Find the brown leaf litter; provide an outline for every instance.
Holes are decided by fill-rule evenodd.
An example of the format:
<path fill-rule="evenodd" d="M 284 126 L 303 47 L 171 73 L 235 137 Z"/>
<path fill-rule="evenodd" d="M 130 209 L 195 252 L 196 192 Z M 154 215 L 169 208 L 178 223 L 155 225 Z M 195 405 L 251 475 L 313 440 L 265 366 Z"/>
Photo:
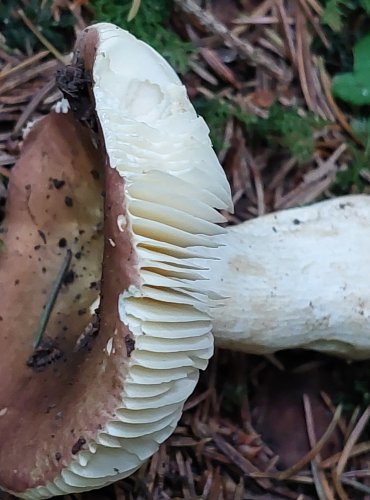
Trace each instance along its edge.
<path fill-rule="evenodd" d="M 92 499 L 220 499 L 334 499 L 370 498 L 370 442 L 366 440 L 370 409 L 353 408 L 351 416 L 333 401 L 346 385 L 367 367 L 364 363 L 352 364 L 311 353 L 283 353 L 265 358 L 218 351 L 190 400 L 173 436 L 163 444 L 157 454 L 133 476 L 103 490 L 64 497 Z M 318 20 L 323 8 L 317 0 L 208 1 L 205 8 L 192 0 L 177 1 L 172 25 L 200 49 L 191 62 L 191 72 L 185 78 L 191 96 L 221 97 L 250 113 L 264 118 L 274 101 L 286 106 L 295 105 L 303 115 L 310 110 L 329 124 L 315 136 L 315 154 L 312 160 L 301 166 L 288 154 L 277 155 L 250 142 L 242 126 L 230 117 L 227 123 L 220 157 L 230 180 L 237 209 L 230 222 L 235 223 L 272 211 L 311 202 L 323 196 L 332 196 L 331 187 L 338 170 L 345 168 L 348 159 L 345 140 L 348 135 L 357 141 L 346 116 L 332 97 L 330 79 L 321 60 L 311 50 L 311 37 L 318 36 L 324 45 L 329 44 Z M 61 96 L 54 83 L 54 73 L 60 62 L 50 56 L 50 48 L 27 56 L 15 51 L 9 52 L 0 48 L 0 177 L 5 181 L 19 153 L 23 129 L 29 120 L 34 120 L 45 114 Z M 59 2 L 74 9 L 77 29 L 82 29 L 84 22 L 80 9 L 82 2 Z M 0 199 L 6 196 L 6 181 L 0 184 Z M 54 2 L 55 15 L 58 15 L 58 3 Z M 0 498 L 10 498 L 0 492 Z"/>

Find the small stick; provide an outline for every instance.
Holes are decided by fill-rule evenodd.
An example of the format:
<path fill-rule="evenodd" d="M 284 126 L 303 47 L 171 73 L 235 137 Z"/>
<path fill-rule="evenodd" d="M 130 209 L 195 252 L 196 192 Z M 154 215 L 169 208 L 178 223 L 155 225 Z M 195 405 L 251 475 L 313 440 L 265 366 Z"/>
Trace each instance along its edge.
<path fill-rule="evenodd" d="M 45 58 L 49 53 L 50 52 L 45 50 L 28 58 L 17 64 L 17 65 L 7 69 L 0 71 L 0 80 L 5 78 L 12 74 L 29 66 L 36 63 L 37 62 L 41 59 Z"/>
<path fill-rule="evenodd" d="M 193 0 L 175 0 L 175 2 L 182 11 L 192 15 L 205 27 L 210 31 L 218 36 L 237 50 L 240 56 L 245 57 L 252 65 L 260 65 L 266 70 L 271 73 L 280 80 L 288 83 L 292 78 L 291 72 L 283 62 L 280 66 L 263 50 L 256 48 L 246 40 L 241 40 L 221 22 L 213 16 L 210 12 L 203 9 Z"/>
<path fill-rule="evenodd" d="M 319 466 L 319 462 L 321 462 L 321 455 L 319 451 L 316 456 L 312 458 L 311 463 L 311 467 L 313 479 L 317 494 L 320 500 L 334 500 L 334 496 L 331 490 L 328 482 L 324 472 Z M 307 433 L 309 441 L 311 448 L 315 446 L 317 442 L 316 434 L 314 426 L 314 422 L 311 404 L 310 400 L 307 394 L 303 394 L 303 401 L 306 423 Z"/>
<path fill-rule="evenodd" d="M 72 251 L 69 249 L 67 249 L 66 255 L 63 260 L 62 265 L 59 271 L 56 279 L 52 287 L 49 298 L 45 306 L 40 319 L 39 324 L 34 337 L 33 344 L 33 348 L 36 349 L 38 348 L 42 340 L 54 305 L 61 287 L 65 274 L 69 268 L 72 256 Z"/>
<path fill-rule="evenodd" d="M 133 0 L 132 3 L 130 10 L 127 17 L 127 21 L 129 22 L 133 20 L 136 16 L 140 8 L 141 2 L 141 0 Z"/>
<path fill-rule="evenodd" d="M 20 17 L 24 23 L 29 29 L 38 39 L 44 46 L 56 59 L 65 64 L 65 59 L 61 53 L 53 46 L 37 28 L 27 16 L 23 10 L 19 9 L 17 12 Z"/>
<path fill-rule="evenodd" d="M 341 455 L 338 461 L 336 468 L 336 476 L 340 479 L 349 458 L 354 446 L 359 438 L 361 434 L 366 427 L 367 423 L 370 418 L 370 407 L 369 405 L 358 421 L 356 425 L 352 431 L 344 447 Z"/>
<path fill-rule="evenodd" d="M 324 433 L 321 437 L 316 443 L 314 447 L 307 453 L 295 464 L 287 469 L 286 470 L 269 475 L 269 477 L 279 480 L 288 480 L 298 472 L 306 465 L 321 451 L 323 447 L 327 442 L 330 437 L 337 426 L 339 421 L 342 409 L 342 405 L 339 405 L 336 410 L 334 415 L 329 425 Z M 251 475 L 252 477 L 256 474 Z"/>

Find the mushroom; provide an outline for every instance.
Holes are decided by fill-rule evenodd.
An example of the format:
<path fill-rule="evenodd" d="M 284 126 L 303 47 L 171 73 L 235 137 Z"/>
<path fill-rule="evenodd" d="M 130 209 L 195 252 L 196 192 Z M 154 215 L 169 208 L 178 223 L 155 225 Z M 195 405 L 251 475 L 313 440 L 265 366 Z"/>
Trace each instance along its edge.
<path fill-rule="evenodd" d="M 206 123 L 196 115 L 176 74 L 154 50 L 114 25 L 98 24 L 82 32 L 73 65 L 57 77 L 76 116 L 90 127 L 91 133 L 68 114 L 53 113 L 38 122 L 27 135 L 20 160 L 12 171 L 5 223 L 5 250 L 0 256 L 0 299 L 2 348 L 0 352 L 0 487 L 22 498 L 36 499 L 97 488 L 128 476 L 142 464 L 174 430 L 184 405 L 213 351 L 212 323 L 217 343 L 250 352 L 268 352 L 287 347 L 309 347 L 359 358 L 367 347 L 365 327 L 367 317 L 365 288 L 356 277 L 369 258 L 359 247 L 368 245 L 364 230 L 368 197 L 352 197 L 270 215 L 225 230 L 218 225 L 226 221 L 218 210 L 232 210 L 229 186 L 210 143 Z M 356 250 L 356 264 L 348 266 L 349 256 Z M 343 313 L 337 314 L 344 301 L 349 303 Z M 350 335 L 352 327 L 359 339 Z"/>
<path fill-rule="evenodd" d="M 209 299 L 217 296 L 202 283 L 209 260 L 218 258 L 224 218 L 217 210 L 233 208 L 228 183 L 210 143 L 206 123 L 197 116 L 176 73 L 152 48 L 111 24 L 98 24 L 82 32 L 73 66 L 57 76 L 75 114 L 94 131 L 100 131 L 100 140 L 67 114 L 52 113 L 32 127 L 26 136 L 21 159 L 12 171 L 5 222 L 4 249 L 0 256 L 1 349 L 0 354 L 0 487 L 22 498 L 36 499 L 96 488 L 127 477 L 152 455 L 175 428 L 185 402 L 197 383 L 199 370 L 205 368 L 213 352 Z"/>

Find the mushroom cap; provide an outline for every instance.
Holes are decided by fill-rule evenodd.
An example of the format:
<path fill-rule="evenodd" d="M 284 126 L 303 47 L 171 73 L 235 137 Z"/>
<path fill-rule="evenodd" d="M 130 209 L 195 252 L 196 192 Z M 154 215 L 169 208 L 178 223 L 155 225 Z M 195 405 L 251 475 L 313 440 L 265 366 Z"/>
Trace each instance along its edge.
<path fill-rule="evenodd" d="M 217 258 L 222 230 L 217 224 L 224 221 L 217 209 L 232 210 L 229 186 L 212 147 L 204 120 L 197 116 L 178 77 L 165 60 L 150 47 L 125 31 L 111 24 L 97 24 L 85 30 L 79 43 L 77 60 L 92 77 L 91 101 L 102 139 L 106 159 L 102 161 L 87 133 L 71 116 L 53 113 L 36 125 L 27 136 L 21 158 L 12 174 L 6 220 L 5 251 L 0 257 L 0 309 L 2 316 L 0 363 L 0 487 L 20 497 L 36 499 L 97 488 L 128 476 L 153 454 L 175 428 L 185 402 L 197 383 L 199 369 L 204 369 L 214 350 L 209 309 L 213 292 L 200 284 L 209 258 Z M 63 257 L 62 230 L 73 257 L 71 267 L 78 279 L 71 284 L 63 286 L 48 324 L 46 334 L 58 354 L 51 352 L 51 365 L 26 366 L 32 352 L 32 339 L 45 299 L 45 294 Z M 93 320 L 90 314 L 80 314 L 74 303 L 78 295 L 84 306 L 93 304 L 99 294 L 90 292 L 88 284 L 102 270 L 99 312 L 99 333 L 89 336 L 87 345 L 81 339 Z M 62 174 L 69 195 L 53 187 L 48 202 L 42 203 L 52 177 Z M 104 231 L 101 235 L 103 202 L 91 168 L 100 168 L 104 178 Z M 87 265 L 79 267 L 79 238 L 83 238 Z M 42 269 L 45 265 L 52 270 L 44 281 Z M 215 249 L 206 259 L 203 254 L 205 247 Z M 23 273 L 15 287 L 17 268 Z M 27 271 L 21 269 L 30 254 Z M 87 96 L 76 96 L 79 102 Z M 31 163 L 40 167 L 26 168 Z M 41 248 L 41 261 L 36 255 Z"/>

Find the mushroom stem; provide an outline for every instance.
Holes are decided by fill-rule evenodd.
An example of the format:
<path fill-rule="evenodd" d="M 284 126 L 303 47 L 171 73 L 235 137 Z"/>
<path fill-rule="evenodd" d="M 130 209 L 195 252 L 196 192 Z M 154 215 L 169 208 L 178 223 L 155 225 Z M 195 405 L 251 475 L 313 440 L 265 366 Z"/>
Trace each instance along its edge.
<path fill-rule="evenodd" d="M 214 337 L 218 346 L 253 353 L 269 353 L 288 348 L 307 348 L 356 359 L 370 358 L 370 285 L 366 275 L 370 265 L 370 196 L 359 195 L 342 197 L 301 208 L 286 210 L 261 217 L 230 228 L 224 238 L 224 259 L 213 263 L 209 273 L 212 284 L 211 289 L 222 293 L 224 307 L 216 306 L 213 310 Z"/>

